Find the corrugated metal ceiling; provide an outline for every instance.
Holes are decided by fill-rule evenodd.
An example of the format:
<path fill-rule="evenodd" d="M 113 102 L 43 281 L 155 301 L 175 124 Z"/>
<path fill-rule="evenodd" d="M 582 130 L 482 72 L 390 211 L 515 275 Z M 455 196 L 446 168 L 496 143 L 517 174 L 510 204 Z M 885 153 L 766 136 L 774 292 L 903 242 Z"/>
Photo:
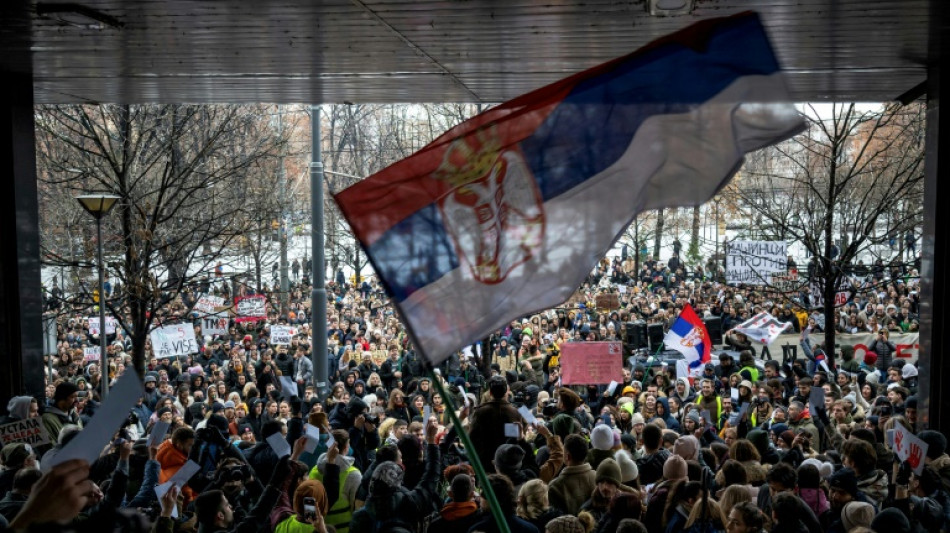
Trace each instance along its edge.
<path fill-rule="evenodd" d="M 586 2 L 511 0 L 505 2 L 452 0 L 409 2 L 400 0 L 330 1 L 282 0 L 271 1 L 89 0 L 81 4 L 120 20 L 123 27 L 97 30 L 64 26 L 28 11 L 37 6 L 5 7 L 0 64 L 5 72 L 33 72 L 36 103 L 91 102 L 299 102 L 311 103 L 476 101 L 500 102 L 635 49 L 656 38 L 704 18 L 728 15 L 751 9 L 761 12 L 797 100 L 891 100 L 925 79 L 929 0 L 699 0 L 691 15 L 661 18 L 649 16 L 643 1 L 591 0 Z"/>

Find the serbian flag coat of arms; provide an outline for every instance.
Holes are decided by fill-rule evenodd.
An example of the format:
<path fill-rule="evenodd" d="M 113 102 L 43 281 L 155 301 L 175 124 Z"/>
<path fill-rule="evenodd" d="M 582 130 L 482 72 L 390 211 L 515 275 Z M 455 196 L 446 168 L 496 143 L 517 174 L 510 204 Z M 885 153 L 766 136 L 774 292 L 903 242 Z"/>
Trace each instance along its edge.
<path fill-rule="evenodd" d="M 711 360 L 711 341 L 704 323 L 688 303 L 684 308 L 664 338 L 664 347 L 675 350 L 682 354 L 688 363 L 690 368 L 696 368 Z"/>
<path fill-rule="evenodd" d="M 786 139 L 803 129 L 803 119 L 790 101 L 785 82 L 758 15 L 747 13 L 726 18 L 706 20 L 652 43 L 638 51 L 541 88 L 486 111 L 454 127 L 415 154 L 333 195 L 414 339 L 415 348 L 428 360 L 437 364 L 461 348 L 481 339 L 512 320 L 565 302 L 639 212 L 660 208 L 703 204 L 722 188 L 740 167 L 745 153 Z"/>

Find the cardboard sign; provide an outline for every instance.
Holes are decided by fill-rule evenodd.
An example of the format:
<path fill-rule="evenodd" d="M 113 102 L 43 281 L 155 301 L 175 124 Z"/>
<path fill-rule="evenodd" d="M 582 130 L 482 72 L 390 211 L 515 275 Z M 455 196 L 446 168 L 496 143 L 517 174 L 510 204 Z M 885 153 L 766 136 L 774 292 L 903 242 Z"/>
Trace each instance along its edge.
<path fill-rule="evenodd" d="M 929 445 L 900 424 L 896 424 L 894 428 L 894 444 L 893 448 L 896 455 L 901 461 L 907 460 L 917 476 L 921 474 L 925 465 L 925 459 Z"/>
<path fill-rule="evenodd" d="M 603 293 L 597 295 L 595 298 L 595 305 L 598 310 L 607 311 L 615 310 L 620 308 L 619 293 Z"/>
<path fill-rule="evenodd" d="M 235 321 L 239 323 L 260 321 L 266 319 L 266 312 L 267 308 L 266 301 L 266 297 L 261 295 L 255 295 L 257 296 L 235 297 L 236 313 Z"/>
<path fill-rule="evenodd" d="M 622 367 L 623 362 L 622 353 L 622 342 L 578 342 L 561 344 L 562 353 L 559 360 L 562 372 L 561 380 L 564 385 L 605 385 L 613 381 L 619 382 L 623 380 Z"/>
<path fill-rule="evenodd" d="M 98 335 L 100 331 L 99 317 L 88 317 L 89 331 L 89 336 Z M 116 332 L 116 320 L 110 316 L 106 316 L 106 335 L 114 335 Z"/>
<path fill-rule="evenodd" d="M 99 361 L 100 355 L 100 346 L 87 346 L 83 348 L 83 361 L 86 362 L 95 361 Z"/>
<path fill-rule="evenodd" d="M 37 417 L 14 422 L 0 426 L 0 438 L 3 446 L 13 443 L 23 443 L 28 444 L 34 447 L 49 444 L 50 440 L 48 433 L 42 423 L 41 418 Z"/>
<path fill-rule="evenodd" d="M 216 313 L 218 309 L 224 307 L 224 303 L 225 301 L 223 297 L 208 295 L 202 295 L 194 305 L 193 310 L 201 313 L 212 314 Z"/>
<path fill-rule="evenodd" d="M 193 327 L 189 324 L 181 324 L 160 328 L 156 328 L 150 333 L 150 337 L 152 344 L 153 353 L 157 358 L 161 358 L 185 356 L 198 352 L 198 346 Z"/>
<path fill-rule="evenodd" d="M 288 326 L 281 326 L 275 325 L 270 327 L 270 344 L 277 346 L 278 345 L 290 345 L 292 338 L 295 333 L 295 328 Z"/>
<path fill-rule="evenodd" d="M 228 328 L 230 319 L 227 313 L 214 313 L 201 318 L 201 322 L 202 332 L 206 335 L 226 335 L 228 332 Z"/>
<path fill-rule="evenodd" d="M 726 243 L 726 280 L 728 284 L 739 284 L 764 285 L 770 283 L 772 273 L 784 274 L 787 270 L 787 244 L 783 241 L 745 241 L 736 240 Z"/>

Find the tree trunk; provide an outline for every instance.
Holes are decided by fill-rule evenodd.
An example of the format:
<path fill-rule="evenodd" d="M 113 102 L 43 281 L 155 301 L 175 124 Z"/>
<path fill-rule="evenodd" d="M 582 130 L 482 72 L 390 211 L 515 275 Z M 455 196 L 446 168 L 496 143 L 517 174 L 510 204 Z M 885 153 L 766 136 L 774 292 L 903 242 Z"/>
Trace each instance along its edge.
<path fill-rule="evenodd" d="M 664 209 L 662 208 L 657 211 L 657 217 L 654 240 L 655 239 L 653 252 L 654 260 L 660 260 L 661 243 L 664 226 Z"/>

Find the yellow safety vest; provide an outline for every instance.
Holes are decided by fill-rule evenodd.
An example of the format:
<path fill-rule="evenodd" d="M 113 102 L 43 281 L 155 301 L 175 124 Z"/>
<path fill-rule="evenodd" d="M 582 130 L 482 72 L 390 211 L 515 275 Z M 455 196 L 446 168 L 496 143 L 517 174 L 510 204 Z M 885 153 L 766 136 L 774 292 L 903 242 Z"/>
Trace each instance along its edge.
<path fill-rule="evenodd" d="M 720 420 L 722 412 L 722 404 L 720 396 L 716 395 L 717 407 L 717 412 L 712 422 L 715 427 L 719 429 Z M 701 405 L 702 397 L 701 393 L 697 398 L 695 402 L 696 405 Z M 709 415 L 712 416 L 712 414 Z"/>
<path fill-rule="evenodd" d="M 745 370 L 748 370 L 750 374 L 752 379 L 750 380 L 754 386 L 759 380 L 759 372 L 756 366 L 747 366 L 740 369 L 740 373 Z"/>
<path fill-rule="evenodd" d="M 344 491 L 345 482 L 350 473 L 358 471 L 355 467 L 351 466 L 340 473 L 339 490 L 339 496 L 337 500 L 329 510 L 325 518 L 325 523 L 334 526 L 338 533 L 348 533 L 348 527 L 352 517 L 352 509 Z M 315 479 L 323 482 L 323 475 L 316 465 L 310 472 L 309 479 Z"/>
<path fill-rule="evenodd" d="M 294 514 L 278 524 L 274 531 L 276 533 L 313 533 L 314 529 L 312 525 L 308 523 L 302 523 L 297 520 Z"/>

